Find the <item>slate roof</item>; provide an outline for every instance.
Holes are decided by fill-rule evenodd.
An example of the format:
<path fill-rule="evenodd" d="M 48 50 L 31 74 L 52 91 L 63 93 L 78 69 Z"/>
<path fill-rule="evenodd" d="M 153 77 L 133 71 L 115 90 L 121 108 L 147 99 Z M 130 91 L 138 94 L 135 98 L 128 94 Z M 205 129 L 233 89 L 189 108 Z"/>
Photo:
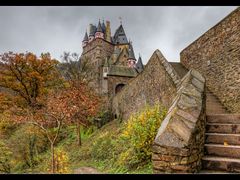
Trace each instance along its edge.
<path fill-rule="evenodd" d="M 102 27 L 100 22 L 99 20 L 98 26 L 96 32 L 103 32 Z"/>
<path fill-rule="evenodd" d="M 86 31 L 83 41 L 83 42 L 86 41 L 88 41 L 88 35 Z"/>
<path fill-rule="evenodd" d="M 91 24 L 90 27 L 89 37 L 90 36 L 94 36 L 97 29 L 96 26 Z"/>
<path fill-rule="evenodd" d="M 138 73 L 137 72 L 134 68 L 132 68 L 124 66 L 111 65 L 109 69 L 109 71 L 108 75 L 111 76 L 117 76 L 132 77 L 136 77 Z"/>
<path fill-rule="evenodd" d="M 106 29 L 106 27 L 104 21 L 103 22 L 101 26 L 102 26 L 103 33 L 105 33 Z"/>
<path fill-rule="evenodd" d="M 127 44 L 128 42 L 125 32 L 122 25 L 120 25 L 118 29 L 116 31 L 113 37 L 113 43 L 118 44 Z"/>
<path fill-rule="evenodd" d="M 129 44 L 129 51 L 128 49 L 129 53 L 129 57 L 127 58 L 132 59 L 136 59 L 135 56 L 134 52 L 131 41 Z"/>
<path fill-rule="evenodd" d="M 144 65 L 143 65 L 141 57 L 139 56 L 138 60 L 136 64 L 136 68 L 138 72 L 140 72 L 144 69 Z"/>

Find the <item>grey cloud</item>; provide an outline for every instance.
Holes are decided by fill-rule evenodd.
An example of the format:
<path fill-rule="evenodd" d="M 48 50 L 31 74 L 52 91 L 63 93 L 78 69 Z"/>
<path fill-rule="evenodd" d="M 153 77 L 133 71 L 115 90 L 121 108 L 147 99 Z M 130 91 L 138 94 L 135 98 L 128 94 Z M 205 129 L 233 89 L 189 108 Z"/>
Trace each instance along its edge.
<path fill-rule="evenodd" d="M 39 55 L 43 52 L 50 52 L 54 58 L 59 59 L 63 51 L 68 51 L 82 53 L 81 42 L 85 32 L 88 27 L 89 23 L 97 23 L 99 18 L 111 21 L 112 35 L 119 25 L 119 17 L 122 17 L 123 24 L 128 38 L 132 39 L 136 57 L 140 53 L 145 64 L 152 54 L 155 49 L 160 49 L 168 60 L 173 61 L 178 61 L 180 51 L 236 8 L 237 7 L 146 7 L 140 6 L 134 7 L 130 6 L 118 7 L 93 7 L 81 6 L 71 7 L 32 7 L 0 7 L 0 53 L 8 51 L 20 52 L 31 51 Z"/>

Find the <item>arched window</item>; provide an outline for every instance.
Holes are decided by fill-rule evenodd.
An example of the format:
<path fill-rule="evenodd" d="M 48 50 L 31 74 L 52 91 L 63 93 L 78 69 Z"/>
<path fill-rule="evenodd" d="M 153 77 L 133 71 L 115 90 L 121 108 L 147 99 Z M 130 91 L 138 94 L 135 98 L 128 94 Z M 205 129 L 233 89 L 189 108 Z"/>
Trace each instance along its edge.
<path fill-rule="evenodd" d="M 115 88 L 115 93 L 116 95 L 119 91 L 120 93 L 120 90 L 126 85 L 124 84 L 118 84 Z"/>

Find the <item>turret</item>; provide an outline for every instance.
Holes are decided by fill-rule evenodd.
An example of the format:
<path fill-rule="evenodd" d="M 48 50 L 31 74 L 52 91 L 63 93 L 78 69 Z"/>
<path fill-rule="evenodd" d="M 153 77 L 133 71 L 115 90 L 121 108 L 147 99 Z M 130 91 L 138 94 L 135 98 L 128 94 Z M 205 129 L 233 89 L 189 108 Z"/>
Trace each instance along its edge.
<path fill-rule="evenodd" d="M 101 25 L 100 20 L 99 21 L 96 33 L 95 34 L 95 38 L 99 38 L 104 39 L 104 35 L 103 30 Z"/>
<path fill-rule="evenodd" d="M 104 19 L 101 25 L 104 35 L 105 34 L 106 28 L 104 21 Z"/>
<path fill-rule="evenodd" d="M 89 26 L 89 41 L 87 42 L 92 42 L 90 41 L 94 40 L 95 36 L 95 26 L 91 24 Z"/>
<path fill-rule="evenodd" d="M 128 62 L 128 66 L 133 68 L 134 66 L 135 68 L 136 60 L 133 49 L 132 44 L 133 43 L 129 42 L 129 48 L 128 53 L 129 51 Z"/>
<path fill-rule="evenodd" d="M 111 39 L 111 34 L 110 21 L 106 21 L 106 25 L 105 36 L 106 41 L 111 42 L 112 42 Z"/>
<path fill-rule="evenodd" d="M 140 54 L 137 62 L 136 67 L 136 68 L 139 73 L 143 71 L 144 67 L 144 66 L 142 62 L 142 60 Z"/>
<path fill-rule="evenodd" d="M 88 41 L 88 37 L 87 30 L 84 37 L 84 38 L 82 42 L 82 47 L 85 47 L 87 45 Z"/>
<path fill-rule="evenodd" d="M 128 41 L 123 27 L 122 25 L 122 23 L 116 31 L 113 37 L 113 43 L 116 44 L 128 44 Z"/>

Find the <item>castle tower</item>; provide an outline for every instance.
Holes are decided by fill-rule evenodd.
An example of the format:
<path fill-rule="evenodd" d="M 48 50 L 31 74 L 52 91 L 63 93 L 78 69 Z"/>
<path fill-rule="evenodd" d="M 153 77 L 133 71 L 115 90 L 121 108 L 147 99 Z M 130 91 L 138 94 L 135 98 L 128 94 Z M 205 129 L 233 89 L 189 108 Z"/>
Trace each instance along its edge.
<path fill-rule="evenodd" d="M 132 44 L 133 43 L 129 42 L 129 51 L 128 49 L 129 53 L 128 62 L 128 67 L 133 67 L 131 68 L 135 67 L 136 61 L 136 60 L 133 49 Z"/>
<path fill-rule="evenodd" d="M 104 35 L 103 31 L 100 21 L 100 19 L 98 25 L 96 32 L 95 33 L 95 38 L 99 38 L 104 39 Z"/>
<path fill-rule="evenodd" d="M 104 35 L 106 31 L 106 25 L 105 27 L 104 19 L 101 25 Z"/>
<path fill-rule="evenodd" d="M 143 65 L 141 56 L 139 54 L 138 62 L 137 60 L 136 68 L 139 73 L 143 71 L 144 67 L 144 65 Z"/>
<path fill-rule="evenodd" d="M 89 42 L 93 41 L 95 37 L 95 35 L 96 27 L 94 25 L 90 24 L 89 27 Z"/>
<path fill-rule="evenodd" d="M 105 39 L 109 42 L 111 42 L 111 34 L 110 21 L 106 21 L 106 26 L 105 35 Z"/>
<path fill-rule="evenodd" d="M 88 41 L 88 37 L 87 30 L 84 37 L 84 38 L 82 42 L 82 47 L 85 47 L 87 45 Z"/>

